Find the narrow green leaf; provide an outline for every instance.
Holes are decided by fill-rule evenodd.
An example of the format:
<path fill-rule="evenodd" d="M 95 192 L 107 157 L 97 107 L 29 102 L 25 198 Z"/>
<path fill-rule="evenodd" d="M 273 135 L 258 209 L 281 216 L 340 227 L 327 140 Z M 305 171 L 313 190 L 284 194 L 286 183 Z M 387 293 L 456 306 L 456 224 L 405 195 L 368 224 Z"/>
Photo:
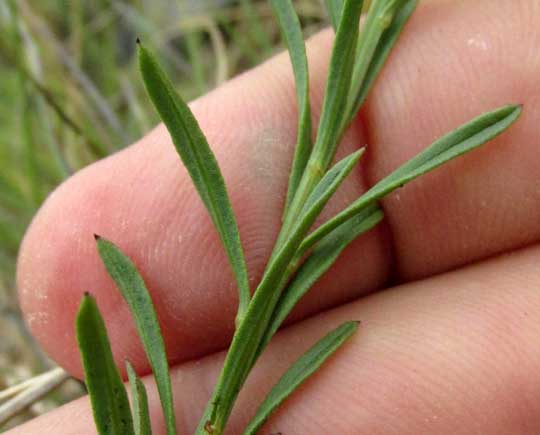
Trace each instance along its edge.
<path fill-rule="evenodd" d="M 96 427 L 100 435 L 134 435 L 133 425 L 126 391 L 113 358 L 105 326 L 94 298 L 86 293 L 81 303 L 76 320 L 76 327 L 77 339 L 82 359 L 85 375 L 85 382 L 90 396 Z"/>
<path fill-rule="evenodd" d="M 306 200 L 314 187 L 325 174 L 333 159 L 342 133 L 341 128 L 341 120 L 345 112 L 350 88 L 351 78 L 355 56 L 355 51 L 358 35 L 359 19 L 362 7 L 362 2 L 357 0 L 345 0 L 343 10 L 333 46 L 321 116 L 315 143 L 301 180 L 284 220 L 282 229 L 276 243 L 277 249 L 281 247 L 291 231 Z"/>
<path fill-rule="evenodd" d="M 305 203 L 301 215 L 301 219 L 309 219 L 313 222 L 320 213 L 328 201 L 351 171 L 366 150 L 362 148 L 357 151 L 347 156 L 337 163 L 329 170 L 315 187 Z"/>
<path fill-rule="evenodd" d="M 336 31 L 338 27 L 339 23 L 341 19 L 341 12 L 342 14 L 344 0 L 325 0 L 327 9 L 333 29 Z"/>
<path fill-rule="evenodd" d="M 207 433 L 207 426 L 211 424 L 213 432 L 220 433 L 223 429 L 229 416 L 241 386 L 245 380 L 258 355 L 257 351 L 265 330 L 268 326 L 271 316 L 281 292 L 294 270 L 290 269 L 290 264 L 304 236 L 324 207 L 329 199 L 360 158 L 364 150 L 361 149 L 338 162 L 326 175 L 315 188 L 308 200 L 288 239 L 276 255 L 271 257 L 269 264 L 249 306 L 243 321 L 234 336 L 219 379 L 196 433 L 201 434 Z"/>
<path fill-rule="evenodd" d="M 341 17 L 333 46 L 327 82 L 317 137 L 312 155 L 312 159 L 324 172 L 334 158 L 336 148 L 340 138 L 339 124 L 345 110 L 346 102 L 349 92 L 355 56 L 355 51 L 358 37 L 359 19 L 362 8 L 362 1 L 354 0 L 345 0 Z"/>
<path fill-rule="evenodd" d="M 360 76 L 364 67 L 357 62 L 353 75 L 353 82 L 351 86 L 351 98 L 349 102 L 348 116 L 345 119 L 349 121 L 353 119 L 364 101 L 381 69 L 385 63 L 390 53 L 409 18 L 412 14 L 417 6 L 418 0 L 404 0 L 400 1 L 390 19 L 390 23 L 383 31 L 378 40 L 376 47 L 365 71 L 365 76 Z M 356 59 L 361 59 L 358 55 Z"/>
<path fill-rule="evenodd" d="M 323 363 L 355 333 L 358 328 L 358 322 L 351 321 L 343 324 L 324 337 L 311 348 L 291 366 L 272 389 L 257 411 L 255 416 L 244 431 L 242 435 L 255 435 L 272 413 L 281 405 L 283 401 L 299 387 L 307 378 L 320 368 Z"/>
<path fill-rule="evenodd" d="M 318 228 L 304 240 L 300 248 L 303 253 L 332 230 L 358 213 L 364 208 L 406 183 L 423 174 L 434 169 L 446 162 L 478 147 L 500 134 L 518 119 L 522 110 L 522 106 L 508 105 L 494 111 L 485 113 L 439 139 L 426 149 L 379 182 L 347 208 Z"/>
<path fill-rule="evenodd" d="M 112 243 L 96 235 L 96 241 L 99 254 L 109 274 L 116 284 L 128 304 L 135 321 L 136 327 L 154 374 L 165 419 L 168 435 L 176 435 L 172 390 L 167 357 L 159 323 L 151 298 L 143 280 L 132 261 L 125 255 Z"/>
<path fill-rule="evenodd" d="M 132 404 L 133 423 L 134 425 L 135 435 L 151 435 L 152 433 L 146 389 L 143 383 L 135 372 L 131 364 L 126 361 L 126 368 L 130 385 Z"/>
<path fill-rule="evenodd" d="M 189 173 L 198 192 L 212 219 L 222 241 L 238 285 L 239 299 L 239 305 L 237 319 L 237 325 L 244 315 L 250 300 L 250 291 L 246 265 L 237 225 L 220 169 L 212 151 L 192 112 L 175 90 L 172 83 L 154 58 L 143 46 L 139 43 L 139 62 L 145 85 L 149 95 L 170 133 L 176 149 Z"/>
<path fill-rule="evenodd" d="M 296 191 L 310 155 L 312 146 L 311 139 L 311 114 L 309 96 L 309 83 L 308 66 L 301 26 L 291 0 L 271 0 L 271 4 L 279 23 L 282 35 L 288 49 L 295 79 L 295 86 L 297 95 L 298 115 L 298 122 L 297 141 L 289 182 L 285 206 L 283 214 L 286 215 L 289 206 Z"/>
<path fill-rule="evenodd" d="M 315 283 L 319 278 L 323 276 L 334 263 L 346 247 L 359 236 L 371 229 L 383 219 L 383 213 L 377 204 L 373 204 L 339 226 L 318 242 L 313 251 L 299 269 L 292 280 L 282 293 L 273 314 L 272 319 L 259 348 L 259 353 L 261 353 L 287 317 L 299 301 Z"/>

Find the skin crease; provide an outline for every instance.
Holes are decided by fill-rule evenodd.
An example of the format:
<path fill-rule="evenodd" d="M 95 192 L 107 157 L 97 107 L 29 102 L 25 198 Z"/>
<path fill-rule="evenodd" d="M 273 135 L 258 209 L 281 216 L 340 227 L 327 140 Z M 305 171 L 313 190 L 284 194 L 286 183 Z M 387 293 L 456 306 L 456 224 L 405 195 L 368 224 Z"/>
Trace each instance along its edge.
<path fill-rule="evenodd" d="M 540 47 L 540 3 L 535 0 L 422 1 L 398 44 L 360 116 L 343 142 L 342 155 L 368 142 L 368 153 L 325 214 L 326 218 L 443 133 L 482 112 L 507 103 L 524 103 L 524 112 L 517 124 L 490 144 L 410 184 L 383 201 L 386 221 L 353 245 L 300 306 L 296 317 L 320 313 L 281 332 L 258 366 L 232 418 L 229 434 L 238 433 L 268 388 L 291 361 L 333 326 L 347 319 L 362 319 L 361 332 L 275 415 L 261 433 L 373 433 L 377 434 L 430 433 L 539 433 L 540 349 L 536 343 L 540 325 L 539 284 L 540 182 L 538 167 Z M 126 307 L 106 275 L 94 249 L 93 232 L 114 240 L 134 259 L 146 279 L 157 304 L 171 361 L 175 363 L 206 354 L 202 360 L 178 364 L 173 373 L 180 433 L 192 433 L 218 372 L 224 354 L 207 355 L 225 346 L 231 334 L 235 308 L 234 285 L 220 244 L 164 129 L 160 127 L 133 146 L 82 171 L 54 192 L 36 217 L 21 247 L 18 272 L 21 305 L 32 331 L 51 356 L 73 373 L 80 375 L 79 359 L 73 338 L 73 319 L 83 291 L 94 293 L 105 316 L 118 362 L 130 358 L 141 373 L 148 371 Z M 287 57 L 283 55 L 236 79 L 191 105 L 220 162 L 238 219 L 251 277 L 257 281 L 277 231 L 295 132 L 294 89 Z M 8 433 L 95 434 L 85 398 Z M 324 32 L 308 43 L 314 111 L 319 111 L 332 32 Z M 364 294 L 399 283 L 409 283 L 347 304 Z M 160 416 L 153 404 L 155 433 L 163 433 Z"/>

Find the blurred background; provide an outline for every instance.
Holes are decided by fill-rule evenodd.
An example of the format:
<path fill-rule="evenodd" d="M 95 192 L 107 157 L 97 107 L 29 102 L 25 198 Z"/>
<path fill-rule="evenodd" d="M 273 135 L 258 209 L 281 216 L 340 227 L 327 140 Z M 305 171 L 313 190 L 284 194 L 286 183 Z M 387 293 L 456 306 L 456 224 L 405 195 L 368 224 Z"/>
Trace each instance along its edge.
<path fill-rule="evenodd" d="M 50 372 L 54 367 L 28 334 L 18 308 L 15 284 L 15 265 L 19 243 L 33 215 L 51 190 L 77 170 L 131 143 L 157 124 L 158 118 L 147 98 L 137 68 L 135 42 L 137 35 L 159 56 L 185 99 L 190 100 L 204 93 L 242 71 L 257 64 L 283 48 L 278 29 L 267 0 L 0 0 L 0 432 L 83 394 L 83 386 L 60 372 Z M 322 0 L 294 0 L 307 38 L 328 23 Z M 62 384 L 51 392 L 46 389 L 29 394 L 34 386 L 46 385 L 51 387 Z M 36 375 L 49 372 L 48 384 Z M 13 407 L 13 397 L 24 398 Z"/>

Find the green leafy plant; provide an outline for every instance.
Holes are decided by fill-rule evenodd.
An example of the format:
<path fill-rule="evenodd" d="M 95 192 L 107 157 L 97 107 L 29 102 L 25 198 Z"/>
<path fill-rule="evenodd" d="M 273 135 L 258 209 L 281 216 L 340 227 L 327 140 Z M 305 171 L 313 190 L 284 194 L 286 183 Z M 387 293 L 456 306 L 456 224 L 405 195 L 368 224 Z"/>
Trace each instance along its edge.
<path fill-rule="evenodd" d="M 281 229 L 261 280 L 251 294 L 243 251 L 236 222 L 219 166 L 195 118 L 151 53 L 139 42 L 139 63 L 146 89 L 167 128 L 222 241 L 236 279 L 239 301 L 235 332 L 219 378 L 196 431 L 198 435 L 219 435 L 224 431 L 237 397 L 256 362 L 280 326 L 299 300 L 328 269 L 355 238 L 374 227 L 384 217 L 377 200 L 417 177 L 483 144 L 508 128 L 521 114 L 521 106 L 509 105 L 484 114 L 444 136 L 382 180 L 337 215 L 313 230 L 312 225 L 329 200 L 363 155 L 363 148 L 332 165 L 341 137 L 360 108 L 405 24 L 416 6 L 417 0 L 374 0 L 369 3 L 363 25 L 359 25 L 364 2 L 359 0 L 327 1 L 332 23 L 336 32 L 321 115 L 316 136 L 312 142 L 308 69 L 301 27 L 290 0 L 270 0 L 290 53 L 296 84 L 299 114 L 297 144 L 292 164 Z M 104 324 L 92 295 L 85 295 L 77 320 L 77 335 L 97 427 L 101 434 L 150 434 L 151 430 L 145 387 L 128 363 L 127 368 L 134 410 L 129 410 L 126 393 L 111 354 Z M 152 301 L 144 282 L 131 261 L 113 243 L 96 236 L 98 251 L 109 274 L 128 303 L 155 377 L 168 435 L 176 434 L 172 392 L 166 353 Z M 243 434 L 255 434 L 274 410 L 358 329 L 358 322 L 346 322 L 320 340 L 289 369 L 270 392 Z"/>

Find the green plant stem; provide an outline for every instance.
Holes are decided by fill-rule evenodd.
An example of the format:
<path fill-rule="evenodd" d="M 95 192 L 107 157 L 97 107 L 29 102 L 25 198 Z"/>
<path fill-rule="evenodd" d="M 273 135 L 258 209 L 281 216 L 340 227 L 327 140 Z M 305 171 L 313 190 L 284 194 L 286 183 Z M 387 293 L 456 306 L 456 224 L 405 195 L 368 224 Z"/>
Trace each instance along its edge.
<path fill-rule="evenodd" d="M 287 192 L 282 218 L 287 216 L 289 206 L 294 196 L 309 158 L 312 149 L 311 130 L 311 114 L 309 94 L 309 78 L 308 65 L 301 25 L 291 0 L 269 0 L 280 25 L 282 35 L 288 49 L 295 79 L 295 86 L 297 95 L 298 117 L 297 140 L 289 180 Z"/>
<path fill-rule="evenodd" d="M 347 106 L 343 120 L 342 130 L 344 131 L 358 110 L 354 96 L 359 93 L 365 78 L 371 62 L 379 41 L 384 31 L 391 21 L 394 5 L 396 0 L 389 2 L 373 1 L 369 8 L 365 23 L 360 32 L 359 39 L 356 50 L 356 60 L 353 71 L 350 92 L 351 98 L 348 99 Z"/>
<path fill-rule="evenodd" d="M 350 86 L 358 34 L 358 25 L 363 2 L 359 1 L 347 0 L 345 4 L 334 42 L 330 64 L 322 111 L 315 143 L 299 184 L 283 222 L 283 226 L 276 242 L 274 253 L 281 247 L 289 235 L 294 224 L 297 220 L 306 201 L 316 185 L 326 172 L 333 159 L 342 134 L 340 119 L 343 115 Z"/>
<path fill-rule="evenodd" d="M 282 291 L 295 270 L 293 260 L 303 238 L 328 201 L 361 157 L 365 150 L 361 149 L 343 159 L 327 172 L 308 198 L 301 213 L 301 217 L 296 223 L 288 238 L 278 252 L 270 261 L 263 277 L 255 293 L 244 318 L 235 334 L 213 396 L 200 427 L 203 431 L 208 426 L 205 420 L 209 415 L 214 417 L 209 419 L 215 433 L 220 434 L 224 428 L 239 391 L 246 379 L 259 354 L 260 345 Z"/>

